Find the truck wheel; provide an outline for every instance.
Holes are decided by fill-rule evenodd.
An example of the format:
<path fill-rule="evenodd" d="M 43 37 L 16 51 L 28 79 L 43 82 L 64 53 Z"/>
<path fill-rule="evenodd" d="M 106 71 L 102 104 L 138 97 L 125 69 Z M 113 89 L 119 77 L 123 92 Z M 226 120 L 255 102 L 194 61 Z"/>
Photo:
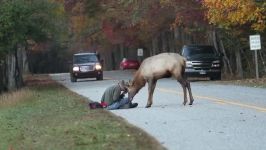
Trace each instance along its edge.
<path fill-rule="evenodd" d="M 76 78 L 72 76 L 71 77 L 71 82 L 77 82 L 77 78 Z"/>
<path fill-rule="evenodd" d="M 210 80 L 221 80 L 221 74 L 216 74 L 218 75 L 215 75 L 211 77 L 210 76 Z"/>
<path fill-rule="evenodd" d="M 103 75 L 101 74 L 100 76 L 99 74 L 96 78 L 96 80 L 103 80 Z"/>

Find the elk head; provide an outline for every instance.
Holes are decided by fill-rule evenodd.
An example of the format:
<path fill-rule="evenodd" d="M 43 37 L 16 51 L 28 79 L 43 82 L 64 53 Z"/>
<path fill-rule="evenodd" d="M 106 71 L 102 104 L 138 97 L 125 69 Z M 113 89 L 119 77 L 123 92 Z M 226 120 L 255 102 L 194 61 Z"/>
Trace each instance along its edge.
<path fill-rule="evenodd" d="M 127 90 L 128 88 L 128 98 L 131 102 L 133 100 L 134 96 L 138 93 L 139 89 L 140 88 L 137 88 L 131 80 L 129 80 Z"/>

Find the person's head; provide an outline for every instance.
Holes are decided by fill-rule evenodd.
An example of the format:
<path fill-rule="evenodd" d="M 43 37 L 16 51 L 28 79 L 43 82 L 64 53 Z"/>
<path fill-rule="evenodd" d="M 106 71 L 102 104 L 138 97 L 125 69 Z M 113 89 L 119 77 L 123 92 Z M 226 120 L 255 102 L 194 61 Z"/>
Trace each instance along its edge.
<path fill-rule="evenodd" d="M 120 81 L 119 81 L 118 85 L 120 86 L 121 90 L 127 92 L 128 90 L 128 83 L 123 80 L 122 80 Z"/>

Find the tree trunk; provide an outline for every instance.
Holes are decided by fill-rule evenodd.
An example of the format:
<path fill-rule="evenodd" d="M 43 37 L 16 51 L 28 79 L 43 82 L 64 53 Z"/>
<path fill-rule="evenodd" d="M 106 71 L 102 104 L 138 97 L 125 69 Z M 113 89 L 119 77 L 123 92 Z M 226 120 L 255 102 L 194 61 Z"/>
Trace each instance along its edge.
<path fill-rule="evenodd" d="M 112 61 L 111 59 L 112 63 L 111 62 L 112 66 L 112 70 L 115 70 L 116 68 L 116 64 L 115 66 L 116 62 L 115 59 L 116 61 L 114 52 L 112 52 L 111 55 Z"/>
<path fill-rule="evenodd" d="M 7 83 L 6 76 L 7 78 L 6 73 L 6 61 L 2 60 L 1 62 L 0 60 L 0 93 L 7 90 Z"/>
<path fill-rule="evenodd" d="M 175 41 L 174 32 L 170 32 L 168 37 L 169 41 L 169 51 L 172 52 L 176 52 L 176 48 Z"/>
<path fill-rule="evenodd" d="M 263 70 L 265 74 L 266 72 L 266 66 L 263 55 L 260 49 L 258 52 L 260 56 L 261 62 L 262 60 Z"/>
<path fill-rule="evenodd" d="M 223 54 L 223 61 L 224 67 L 223 65 L 224 73 L 227 75 L 229 71 L 230 76 L 234 75 L 233 74 L 232 67 L 229 60 L 226 52 L 224 46 L 223 42 L 219 36 L 219 34 L 215 31 L 217 30 L 214 30 L 210 32 L 209 35 L 210 39 L 209 37 L 209 42 L 212 43 L 212 44 L 219 53 L 222 52 Z"/>
<path fill-rule="evenodd" d="M 148 54 L 149 55 L 145 56 L 145 58 L 153 55 L 152 41 L 152 39 L 150 43 L 149 41 L 147 48 L 148 48 L 147 51 L 148 49 Z"/>
<path fill-rule="evenodd" d="M 212 39 L 213 41 L 212 42 L 214 46 L 217 51 L 218 52 L 219 52 L 219 48 L 217 42 L 217 34 L 215 30 L 213 30 L 212 33 Z"/>
<path fill-rule="evenodd" d="M 16 87 L 17 89 L 22 87 L 24 85 L 23 80 L 23 67 L 24 69 L 23 62 L 24 62 L 23 59 L 23 48 L 20 46 L 18 46 L 15 51 L 15 79 Z"/>
<path fill-rule="evenodd" d="M 120 55 L 120 59 L 121 59 L 125 57 L 124 46 L 123 44 L 119 44 Z"/>
<path fill-rule="evenodd" d="M 23 85 L 23 71 L 24 65 L 23 65 L 25 53 L 24 55 L 23 52 L 25 50 L 20 47 L 16 47 L 14 52 L 10 52 L 6 55 L 5 64 L 1 63 L 1 84 L 3 84 L 0 88 L 0 89 L 9 91 L 17 89 L 22 87 Z"/>
<path fill-rule="evenodd" d="M 180 52 L 181 48 L 181 43 L 180 36 L 179 27 L 176 27 L 174 30 L 174 37 L 173 41 L 175 46 L 175 52 Z"/>
<path fill-rule="evenodd" d="M 221 50 L 223 54 L 223 62 L 226 75 L 229 71 L 230 76 L 234 75 L 233 74 L 232 67 L 229 60 L 226 52 L 224 46 L 223 42 L 219 37 L 218 35 L 219 42 L 221 49 Z"/>
<path fill-rule="evenodd" d="M 236 59 L 236 63 L 237 77 L 241 78 L 242 80 L 243 76 L 243 70 L 242 65 L 241 56 L 239 48 L 237 48 L 235 52 Z"/>
<path fill-rule="evenodd" d="M 9 53 L 6 58 L 7 65 L 6 68 L 7 85 L 7 90 L 12 90 L 16 88 L 15 78 L 16 68 L 16 59 L 14 55 L 14 54 Z"/>
<path fill-rule="evenodd" d="M 27 48 L 23 49 L 22 50 L 22 59 L 23 63 L 22 61 L 23 67 L 23 74 L 25 74 L 29 73 L 29 66 L 27 54 L 26 49 Z"/>
<path fill-rule="evenodd" d="M 156 36 L 155 35 L 152 39 L 152 55 L 156 55 L 157 54 L 159 50 L 158 45 L 158 37 Z"/>
<path fill-rule="evenodd" d="M 165 30 L 164 33 L 163 31 L 161 35 L 162 47 L 161 52 L 167 52 L 168 50 L 167 36 L 167 32 Z"/>

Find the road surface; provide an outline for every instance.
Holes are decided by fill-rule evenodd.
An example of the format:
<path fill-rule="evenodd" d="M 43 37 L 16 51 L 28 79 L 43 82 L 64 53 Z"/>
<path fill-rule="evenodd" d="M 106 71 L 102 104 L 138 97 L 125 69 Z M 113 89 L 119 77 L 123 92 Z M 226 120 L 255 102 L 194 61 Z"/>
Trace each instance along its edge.
<path fill-rule="evenodd" d="M 164 146 L 170 150 L 266 150 L 266 89 L 228 85 L 223 85 L 208 81 L 191 82 L 192 92 L 195 100 L 192 106 L 187 105 L 185 106 L 181 105 L 183 101 L 182 88 L 174 79 L 162 79 L 158 81 L 154 94 L 153 103 L 152 108 L 145 108 L 148 94 L 146 85 L 134 98 L 134 102 L 140 103 L 137 108 L 131 109 L 112 110 L 111 112 L 126 119 L 130 123 L 141 128 L 154 137 Z M 56 74 L 50 75 L 56 80 L 71 90 L 92 100 L 96 101 L 100 101 L 102 94 L 106 88 L 122 79 L 127 80 L 132 79 L 133 71 L 105 71 L 103 81 L 95 81 L 95 79 L 80 80 L 78 83 L 71 83 L 69 77 L 69 73 L 61 74 Z"/>

